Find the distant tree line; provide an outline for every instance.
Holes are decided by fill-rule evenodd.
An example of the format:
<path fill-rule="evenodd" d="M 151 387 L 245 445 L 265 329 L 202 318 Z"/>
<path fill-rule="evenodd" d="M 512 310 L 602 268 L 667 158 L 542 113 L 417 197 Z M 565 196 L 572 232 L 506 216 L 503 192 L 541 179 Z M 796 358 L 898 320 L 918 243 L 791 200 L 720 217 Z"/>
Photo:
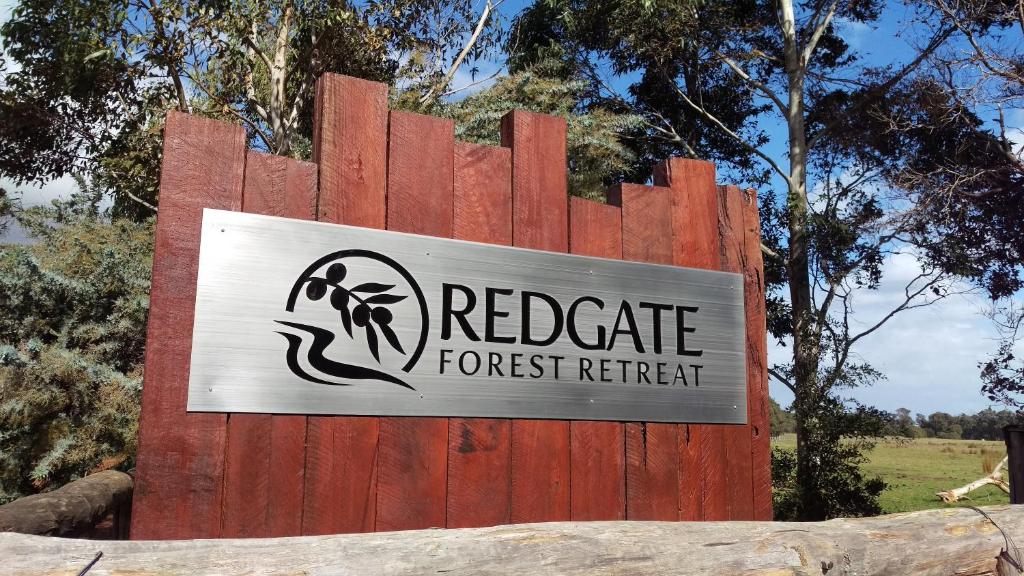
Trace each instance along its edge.
<path fill-rule="evenodd" d="M 878 411 L 875 416 L 881 420 L 880 435 L 909 438 L 930 438 L 980 440 L 1003 440 L 1002 428 L 1010 424 L 1021 424 L 1024 420 L 1020 412 L 1009 410 L 995 410 L 987 408 L 974 414 L 953 415 L 945 412 L 935 412 L 928 415 L 920 414 L 912 415 L 911 411 L 905 408 L 900 408 L 893 412 Z M 796 432 L 795 416 L 772 399 L 770 417 L 771 432 L 773 436 Z"/>

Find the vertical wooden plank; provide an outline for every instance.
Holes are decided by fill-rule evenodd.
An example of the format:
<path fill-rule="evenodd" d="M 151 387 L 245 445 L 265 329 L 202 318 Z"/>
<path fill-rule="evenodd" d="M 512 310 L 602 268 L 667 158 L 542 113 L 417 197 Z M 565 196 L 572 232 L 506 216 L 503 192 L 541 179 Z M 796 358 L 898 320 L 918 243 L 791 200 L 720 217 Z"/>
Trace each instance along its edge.
<path fill-rule="evenodd" d="M 625 425 L 626 484 L 627 490 L 627 520 L 679 520 L 680 500 L 678 426 L 673 424 L 632 422 Z M 667 188 L 621 183 L 609 191 L 609 201 L 622 205 L 622 251 L 624 259 L 651 263 L 668 264 L 673 263 L 672 224 L 672 191 Z"/>
<path fill-rule="evenodd" d="M 317 83 L 316 108 L 314 121 L 314 160 L 319 166 L 320 195 L 318 199 L 319 219 L 323 221 L 375 228 L 385 228 L 385 209 L 387 148 L 387 85 L 334 74 L 324 74 Z"/>
<path fill-rule="evenodd" d="M 241 205 L 245 155 L 245 132 L 240 126 L 170 112 L 166 119 L 160 189 L 160 210 L 157 222 L 149 318 L 136 482 L 133 503 L 132 538 L 139 539 L 213 538 L 220 536 L 226 430 L 226 417 L 222 414 L 186 413 L 186 406 L 202 212 L 203 207 L 237 211 Z"/>
<path fill-rule="evenodd" d="M 306 455 L 305 449 L 307 426 L 307 417 L 298 415 L 274 415 L 271 419 L 269 471 L 266 514 L 267 520 L 266 537 L 299 536 L 302 532 L 302 520 Z"/>
<path fill-rule="evenodd" d="M 758 205 L 756 190 L 747 190 L 743 197 L 744 263 L 743 267 L 746 322 L 748 389 L 748 427 L 751 436 L 754 520 L 772 520 L 772 493 L 767 360 L 766 307 Z"/>
<path fill-rule="evenodd" d="M 700 433 L 704 427 L 690 424 L 680 424 L 677 431 L 679 478 L 679 521 L 699 521 L 704 518 L 703 505 L 703 489 Z"/>
<path fill-rule="evenodd" d="M 717 196 L 714 164 L 704 161 L 679 158 L 672 158 L 656 166 L 654 183 L 668 186 L 673 190 L 672 217 L 673 221 L 674 265 L 715 270 L 720 268 L 720 252 L 718 235 Z M 700 456 L 699 477 L 692 466 L 685 466 L 681 472 L 681 485 L 691 485 L 699 480 L 702 493 L 701 500 L 702 518 L 706 520 L 727 520 L 724 436 L 723 425 L 680 425 L 688 427 L 688 431 L 681 431 L 680 437 L 698 442 Z M 680 443 L 680 457 L 690 458 L 692 454 L 691 448 Z"/>
<path fill-rule="evenodd" d="M 512 245 L 511 153 L 509 149 L 458 142 L 455 145 L 454 217 L 454 237 L 458 239 L 502 245 Z"/>
<path fill-rule="evenodd" d="M 568 249 L 566 123 L 562 118 L 514 110 L 504 116 L 501 125 L 502 145 L 512 149 L 513 231 L 513 245 L 564 253 Z M 512 424 L 512 488 L 511 521 L 515 523 L 566 520 L 570 518 L 569 468 L 569 422 L 554 420 L 515 420 Z"/>
<path fill-rule="evenodd" d="M 227 538 L 266 537 L 270 455 L 271 414 L 229 414 L 227 424 L 227 438 L 225 464 L 222 529 L 221 536 Z"/>
<path fill-rule="evenodd" d="M 387 221 L 389 230 L 451 238 L 453 226 L 454 122 L 447 120 L 403 112 L 394 111 L 389 115 Z M 414 529 L 445 526 L 446 513 L 448 422 L 446 418 L 404 417 L 383 417 L 380 421 L 376 531 Z"/>
<path fill-rule="evenodd" d="M 503 524 L 510 522 L 511 419 L 451 418 L 449 422 L 447 510 L 446 524 L 450 528 L 475 527 Z M 511 152 L 507 149 L 463 143 L 455 143 L 454 208 L 454 238 L 504 245 L 512 244 Z"/>
<path fill-rule="evenodd" d="M 314 117 L 314 157 L 319 169 L 318 218 L 323 221 L 383 229 L 385 222 L 387 119 L 387 85 L 331 74 L 325 74 L 318 80 Z M 380 421 L 374 417 L 318 417 L 308 417 L 305 483 L 302 526 L 302 534 L 324 534 L 373 531 L 375 523 L 377 441 Z"/>
<path fill-rule="evenodd" d="M 623 424 L 618 422 L 572 421 L 570 425 L 570 475 L 571 519 L 575 521 L 594 520 L 625 520 L 625 453 Z M 570 202 L 569 247 L 572 254 L 620 259 L 622 255 L 621 212 L 618 207 L 571 197 Z"/>
<path fill-rule="evenodd" d="M 258 414 L 230 414 L 228 418 L 223 523 L 223 537 L 299 536 L 301 530 L 306 418 L 301 416 Z M 317 165 L 249 150 L 246 162 L 242 208 L 244 212 L 302 219 L 315 219 L 316 212 Z"/>
<path fill-rule="evenodd" d="M 726 454 L 727 502 L 727 515 L 730 520 L 754 520 L 752 458 L 752 442 L 749 425 L 727 425 L 724 430 L 724 441 Z M 719 230 L 722 270 L 743 274 L 745 255 L 744 202 L 743 193 L 736 186 L 719 186 Z M 750 402 L 749 377 L 748 378 L 748 403 Z"/>
<path fill-rule="evenodd" d="M 304 485 L 305 451 L 307 418 L 299 415 L 272 415 L 269 424 L 269 441 L 265 473 L 267 478 L 264 537 L 296 536 L 301 534 Z M 245 188 L 243 194 L 243 211 L 307 220 L 316 219 L 318 168 L 316 164 L 262 154 L 250 151 L 247 159 Z M 265 416 L 236 414 L 229 417 L 229 439 L 233 420 L 237 418 L 252 416 L 260 419 Z M 247 482 L 245 475 L 226 483 L 226 488 Z"/>

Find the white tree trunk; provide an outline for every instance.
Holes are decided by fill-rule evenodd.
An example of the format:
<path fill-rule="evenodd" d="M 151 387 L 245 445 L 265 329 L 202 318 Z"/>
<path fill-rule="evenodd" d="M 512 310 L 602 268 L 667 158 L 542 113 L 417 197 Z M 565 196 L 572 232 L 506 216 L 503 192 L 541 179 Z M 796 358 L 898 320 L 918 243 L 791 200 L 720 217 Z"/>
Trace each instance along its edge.
<path fill-rule="evenodd" d="M 863 519 L 842 519 L 816 523 L 730 522 L 684 523 L 646 522 L 600 522 L 515 525 L 476 529 L 438 530 L 272 539 L 143 542 L 85 541 L 0 533 L 0 572 L 26 576 L 40 574 L 75 574 L 103 550 L 103 556 L 89 572 L 90 576 L 114 574 L 353 574 L 535 575 L 540 574 L 581 575 L 657 574 L 662 575 L 880 575 L 1017 574 L 1011 564 L 1004 560 L 1002 572 L 996 566 L 1005 541 L 996 524 L 1018 542 L 1024 542 L 1024 505 L 985 508 L 992 521 L 971 509 L 944 509 Z"/>

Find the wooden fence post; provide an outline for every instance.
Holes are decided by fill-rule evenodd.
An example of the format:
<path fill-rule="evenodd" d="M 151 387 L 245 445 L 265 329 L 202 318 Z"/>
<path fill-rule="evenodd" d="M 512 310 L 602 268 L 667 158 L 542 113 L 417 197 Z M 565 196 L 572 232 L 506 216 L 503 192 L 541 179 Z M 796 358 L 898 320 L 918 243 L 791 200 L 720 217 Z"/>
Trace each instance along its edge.
<path fill-rule="evenodd" d="M 1024 504 L 1024 426 L 1016 425 L 1009 425 L 1003 428 L 1004 438 L 1007 450 L 1008 460 L 1007 468 L 1010 484 L 1010 504 Z"/>

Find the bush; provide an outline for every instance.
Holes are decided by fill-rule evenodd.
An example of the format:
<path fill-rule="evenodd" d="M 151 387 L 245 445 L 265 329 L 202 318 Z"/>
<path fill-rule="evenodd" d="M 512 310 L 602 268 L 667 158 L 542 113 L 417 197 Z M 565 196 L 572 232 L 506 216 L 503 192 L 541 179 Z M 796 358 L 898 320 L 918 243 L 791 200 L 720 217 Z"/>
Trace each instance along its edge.
<path fill-rule="evenodd" d="M 70 203 L 28 210 L 17 217 L 38 242 L 30 246 L 10 245 L 0 247 L 0 497 L 0 502 L 56 487 L 96 470 L 111 468 L 127 469 L 133 465 L 137 433 L 153 242 L 153 222 L 110 221 L 97 210 L 98 199 L 76 196 Z"/>

